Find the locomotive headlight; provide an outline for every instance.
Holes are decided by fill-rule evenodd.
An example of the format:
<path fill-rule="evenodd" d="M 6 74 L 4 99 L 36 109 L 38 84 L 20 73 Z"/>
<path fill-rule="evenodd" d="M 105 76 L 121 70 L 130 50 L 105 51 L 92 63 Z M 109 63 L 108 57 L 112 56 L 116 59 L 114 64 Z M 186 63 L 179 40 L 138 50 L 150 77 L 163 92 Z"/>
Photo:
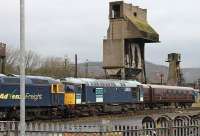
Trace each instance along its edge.
<path fill-rule="evenodd" d="M 52 84 L 51 87 L 51 93 L 64 93 L 64 85 L 62 84 Z"/>

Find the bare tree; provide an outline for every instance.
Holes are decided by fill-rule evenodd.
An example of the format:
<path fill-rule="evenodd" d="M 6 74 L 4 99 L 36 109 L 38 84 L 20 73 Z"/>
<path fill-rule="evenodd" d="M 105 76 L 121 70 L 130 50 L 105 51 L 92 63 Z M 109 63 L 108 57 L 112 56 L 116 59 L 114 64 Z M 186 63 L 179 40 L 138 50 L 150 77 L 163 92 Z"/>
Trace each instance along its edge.
<path fill-rule="evenodd" d="M 37 69 L 38 70 L 34 72 L 40 75 L 51 76 L 51 77 L 60 78 L 64 78 L 64 77 L 72 75 L 73 68 L 71 67 L 69 59 L 65 57 L 66 58 L 52 57 L 46 57 L 48 58 L 43 58 L 43 61 L 41 67 Z"/>
<path fill-rule="evenodd" d="M 70 60 L 66 55 L 64 58 L 54 57 L 43 57 L 40 55 L 36 53 L 31 50 L 27 51 L 26 50 L 25 62 L 26 74 L 34 75 L 53 76 L 51 77 L 62 78 L 68 76 L 70 76 L 74 74 L 73 66 L 70 64 Z M 6 72 L 9 73 L 15 74 L 19 74 L 19 67 L 20 63 L 19 60 L 20 56 L 20 52 L 19 49 L 13 48 L 9 48 L 7 49 L 6 66 Z"/>
<path fill-rule="evenodd" d="M 17 60 L 18 62 L 19 57 L 20 53 L 19 55 L 19 50 L 14 48 L 7 48 L 6 51 L 6 63 L 12 65 L 16 65 Z"/>
<path fill-rule="evenodd" d="M 8 48 L 7 46 L 6 53 L 6 73 L 13 73 L 18 74 L 18 73 L 16 65 L 18 63 L 19 59 L 19 50 L 14 48 Z"/>
<path fill-rule="evenodd" d="M 6 54 L 6 61 L 7 67 L 6 65 L 7 73 L 13 72 L 16 73 L 19 73 L 19 69 L 20 61 L 19 62 L 20 56 L 20 50 L 15 48 L 8 48 Z M 42 58 L 38 54 L 30 50 L 28 51 L 26 51 L 25 56 L 26 54 L 25 59 L 26 57 L 25 61 L 25 65 L 26 73 L 31 74 L 33 70 L 34 70 L 40 67 L 41 61 L 40 63 L 40 58 Z"/>
<path fill-rule="evenodd" d="M 30 50 L 26 52 L 26 56 L 25 63 L 26 72 L 30 74 L 35 70 L 40 67 L 42 62 L 41 61 L 42 57 L 34 52 Z"/>

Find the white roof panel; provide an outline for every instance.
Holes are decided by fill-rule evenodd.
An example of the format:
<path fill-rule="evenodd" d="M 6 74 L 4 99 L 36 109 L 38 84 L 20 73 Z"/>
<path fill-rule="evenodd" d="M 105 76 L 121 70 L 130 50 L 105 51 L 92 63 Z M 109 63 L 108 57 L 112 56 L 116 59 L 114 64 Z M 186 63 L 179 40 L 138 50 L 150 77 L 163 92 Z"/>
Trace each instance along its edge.
<path fill-rule="evenodd" d="M 6 75 L 2 74 L 0 74 L 0 77 L 6 77 Z"/>
<path fill-rule="evenodd" d="M 83 78 L 75 78 L 69 77 L 71 78 L 65 78 L 64 81 L 61 82 L 65 82 L 73 84 L 85 84 L 91 86 L 106 86 L 110 87 L 108 86 L 112 87 L 114 86 L 117 87 L 138 87 L 136 86 L 141 85 L 141 83 L 137 81 L 133 80 L 135 81 L 129 80 L 119 80 L 103 79 L 99 79 Z"/>
<path fill-rule="evenodd" d="M 149 88 L 150 85 L 152 88 L 166 89 L 177 90 L 175 89 L 188 90 L 195 90 L 193 88 L 189 87 L 175 86 L 161 85 L 145 84 L 141 84 L 144 86 L 143 87 L 147 88 L 145 87 Z"/>

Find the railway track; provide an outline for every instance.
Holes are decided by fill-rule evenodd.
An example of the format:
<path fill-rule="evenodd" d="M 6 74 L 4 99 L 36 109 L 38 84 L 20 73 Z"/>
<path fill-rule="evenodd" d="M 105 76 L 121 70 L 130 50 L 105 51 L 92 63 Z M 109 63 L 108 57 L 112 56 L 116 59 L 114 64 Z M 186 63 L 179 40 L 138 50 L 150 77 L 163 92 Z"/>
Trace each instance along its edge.
<path fill-rule="evenodd" d="M 140 116 L 144 116 L 159 115 L 165 114 L 166 115 L 170 113 L 179 114 L 186 114 L 194 112 L 200 114 L 200 107 L 193 107 L 185 109 L 177 108 L 159 109 L 150 109 L 127 112 L 118 113 L 112 114 L 108 114 L 96 116 L 94 115 L 95 116 L 78 117 L 71 117 L 64 119 L 45 120 L 35 120 L 31 122 L 37 121 L 36 122 L 40 121 L 45 122 L 63 122 L 76 123 L 78 124 L 83 123 L 98 122 L 104 120 L 122 120 L 127 119 L 133 117 Z"/>

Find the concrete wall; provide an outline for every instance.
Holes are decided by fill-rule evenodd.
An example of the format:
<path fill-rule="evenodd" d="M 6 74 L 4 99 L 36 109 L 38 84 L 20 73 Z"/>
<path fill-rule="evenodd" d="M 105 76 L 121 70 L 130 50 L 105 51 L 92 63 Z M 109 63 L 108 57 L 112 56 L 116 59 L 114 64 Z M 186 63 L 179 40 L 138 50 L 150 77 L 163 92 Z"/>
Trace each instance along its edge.
<path fill-rule="evenodd" d="M 124 41 L 120 39 L 116 40 L 104 40 L 103 43 L 103 66 L 110 67 L 123 67 L 124 63 L 123 65 L 124 60 L 123 62 L 123 57 L 124 53 L 122 52 L 123 50 L 123 43 Z"/>
<path fill-rule="evenodd" d="M 145 9 L 143 9 L 138 6 L 132 6 L 134 5 L 124 3 L 123 10 L 124 13 L 122 13 L 126 16 L 133 16 L 135 12 L 137 15 L 136 17 L 141 20 L 146 21 L 147 21 L 147 10 Z"/>
<path fill-rule="evenodd" d="M 130 39 L 134 37 L 137 38 L 137 37 L 141 37 L 141 33 L 138 30 L 133 24 L 132 26 L 132 23 L 126 20 L 122 19 L 114 19 L 116 20 L 111 20 L 110 23 L 107 33 L 107 38 L 110 39 Z"/>

